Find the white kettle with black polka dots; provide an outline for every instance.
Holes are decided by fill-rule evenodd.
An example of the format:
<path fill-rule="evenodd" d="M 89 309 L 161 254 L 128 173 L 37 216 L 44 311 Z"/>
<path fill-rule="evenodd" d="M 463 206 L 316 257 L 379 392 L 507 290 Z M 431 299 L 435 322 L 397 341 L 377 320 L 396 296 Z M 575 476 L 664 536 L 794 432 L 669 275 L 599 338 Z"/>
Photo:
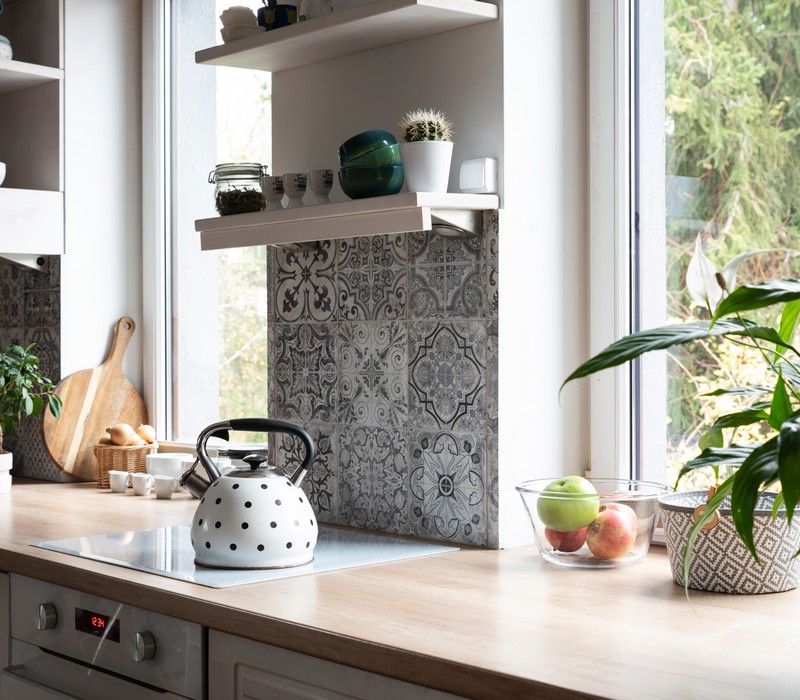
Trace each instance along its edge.
<path fill-rule="evenodd" d="M 314 442 L 308 433 L 298 426 L 282 421 L 259 418 L 243 418 L 215 423 L 203 430 L 197 442 L 198 461 L 181 477 L 181 483 L 201 499 L 192 522 L 191 535 L 196 564 L 207 567 L 231 569 L 261 569 L 297 566 L 312 561 L 318 533 L 316 516 L 300 484 L 312 465 L 316 452 Z M 230 430 L 285 433 L 301 439 L 305 448 L 305 458 L 290 477 L 282 470 L 262 464 L 263 454 L 244 459 L 250 466 L 236 469 L 223 476 L 206 452 L 206 441 L 213 435 L 226 439 Z M 195 471 L 199 462 L 211 478 L 210 483 Z"/>

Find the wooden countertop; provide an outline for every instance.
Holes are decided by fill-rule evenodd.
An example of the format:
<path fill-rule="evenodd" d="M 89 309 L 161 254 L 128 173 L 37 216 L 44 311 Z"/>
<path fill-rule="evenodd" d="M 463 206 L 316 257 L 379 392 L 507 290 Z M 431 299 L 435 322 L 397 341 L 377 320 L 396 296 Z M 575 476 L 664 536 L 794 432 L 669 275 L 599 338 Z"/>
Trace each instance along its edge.
<path fill-rule="evenodd" d="M 18 481 L 9 494 L 0 494 L 0 568 L 191 620 L 207 627 L 473 698 L 548 697 L 674 698 L 678 697 L 795 698 L 800 694 L 800 626 L 800 591 L 758 596 L 737 596 L 692 592 L 690 606 L 681 588 L 672 582 L 665 550 L 655 546 L 644 561 L 629 567 L 595 571 L 564 569 L 542 562 L 533 546 L 501 551 L 467 549 L 435 556 L 224 589 L 212 589 L 28 546 L 35 541 L 189 523 L 197 502 L 184 493 L 169 501 L 111 493 L 92 484 L 50 484 Z"/>

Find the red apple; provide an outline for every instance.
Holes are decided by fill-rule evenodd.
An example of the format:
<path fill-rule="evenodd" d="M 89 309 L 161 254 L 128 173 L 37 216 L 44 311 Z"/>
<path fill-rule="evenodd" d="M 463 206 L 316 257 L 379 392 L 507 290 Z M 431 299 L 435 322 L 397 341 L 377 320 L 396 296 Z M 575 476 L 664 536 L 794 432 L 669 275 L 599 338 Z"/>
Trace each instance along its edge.
<path fill-rule="evenodd" d="M 635 542 L 637 534 L 637 518 L 635 512 L 627 505 L 615 503 L 600 505 L 596 519 L 588 527 L 586 537 L 587 546 L 594 555 L 601 558 L 610 559 L 623 557 L 631 550 Z"/>
<path fill-rule="evenodd" d="M 545 527 L 544 532 L 546 538 L 555 550 L 563 552 L 574 552 L 580 549 L 583 545 L 586 539 L 587 527 L 568 532 L 562 532 Z"/>

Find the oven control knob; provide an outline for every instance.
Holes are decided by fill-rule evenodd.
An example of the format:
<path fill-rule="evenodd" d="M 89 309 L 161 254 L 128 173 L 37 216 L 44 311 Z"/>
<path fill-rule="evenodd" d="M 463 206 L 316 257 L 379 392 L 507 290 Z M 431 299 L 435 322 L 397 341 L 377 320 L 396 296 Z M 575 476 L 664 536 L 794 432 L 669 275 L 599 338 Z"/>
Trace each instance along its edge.
<path fill-rule="evenodd" d="M 57 623 L 57 612 L 55 606 L 51 603 L 43 603 L 38 606 L 36 617 L 36 626 L 39 631 L 49 630 L 55 628 Z"/>
<path fill-rule="evenodd" d="M 134 636 L 134 640 L 132 653 L 134 661 L 140 662 L 154 658 L 156 648 L 155 640 L 150 632 L 137 632 Z"/>

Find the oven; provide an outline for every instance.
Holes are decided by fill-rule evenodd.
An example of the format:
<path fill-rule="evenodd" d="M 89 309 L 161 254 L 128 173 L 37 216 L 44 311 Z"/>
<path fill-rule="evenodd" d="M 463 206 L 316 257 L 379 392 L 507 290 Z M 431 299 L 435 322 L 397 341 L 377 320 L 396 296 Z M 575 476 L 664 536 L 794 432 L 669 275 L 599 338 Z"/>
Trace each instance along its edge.
<path fill-rule="evenodd" d="M 44 700 L 49 698 L 89 700 L 135 700 L 149 698 L 203 700 L 205 691 L 205 635 L 200 625 L 169 616 L 11 573 L 10 583 L 11 621 L 11 665 L 3 669 L 0 678 L 0 700 Z"/>

